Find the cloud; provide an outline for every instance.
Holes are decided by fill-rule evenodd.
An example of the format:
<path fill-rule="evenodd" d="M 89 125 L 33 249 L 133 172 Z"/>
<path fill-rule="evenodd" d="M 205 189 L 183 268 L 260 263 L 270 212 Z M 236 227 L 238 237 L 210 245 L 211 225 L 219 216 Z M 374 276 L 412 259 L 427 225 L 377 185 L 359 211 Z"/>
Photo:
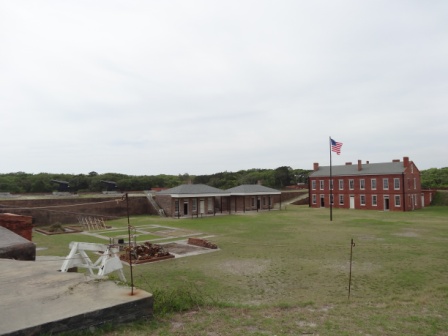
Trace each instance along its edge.
<path fill-rule="evenodd" d="M 0 164 L 0 172 L 20 171 L 39 172 L 116 172 L 132 174 L 209 174 L 219 171 L 285 166 L 308 168 L 315 162 L 325 163 L 328 159 L 328 139 L 330 135 L 344 144 L 341 162 L 367 158 L 372 162 L 382 162 L 406 155 L 421 169 L 446 166 L 440 144 L 448 127 L 447 107 L 448 48 L 446 44 L 448 29 L 445 14 L 448 6 L 447 2 L 385 1 L 232 1 L 220 2 L 198 1 L 136 1 L 131 3 L 122 1 L 71 2 L 45 1 L 31 3 L 20 1 L 0 3 L 0 108 L 4 127 L 2 133 L 5 159 Z"/>

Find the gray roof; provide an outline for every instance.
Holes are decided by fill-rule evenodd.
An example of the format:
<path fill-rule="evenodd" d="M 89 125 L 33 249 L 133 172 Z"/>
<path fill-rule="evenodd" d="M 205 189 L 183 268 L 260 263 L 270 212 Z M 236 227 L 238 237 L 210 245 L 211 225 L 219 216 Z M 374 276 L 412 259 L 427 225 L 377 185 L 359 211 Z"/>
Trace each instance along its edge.
<path fill-rule="evenodd" d="M 265 194 L 280 194 L 281 192 L 275 189 L 267 187 L 258 184 L 250 185 L 245 184 L 247 185 L 242 185 L 232 188 L 225 190 L 228 192 L 232 195 L 246 195 Z"/>
<path fill-rule="evenodd" d="M 173 188 L 160 191 L 155 194 L 158 195 L 170 195 L 174 197 L 188 197 L 209 196 L 207 197 L 216 196 L 229 196 L 229 193 L 217 188 L 212 187 L 204 184 L 183 184 Z"/>
<path fill-rule="evenodd" d="M 350 165 L 344 165 L 332 166 L 332 176 L 345 176 L 368 175 L 380 175 L 399 174 L 403 173 L 405 169 L 402 162 L 388 162 L 386 163 L 377 163 L 361 164 L 362 168 L 359 172 L 357 163 Z M 330 175 L 330 166 L 321 166 L 318 170 L 311 173 L 308 177 L 322 177 Z"/>

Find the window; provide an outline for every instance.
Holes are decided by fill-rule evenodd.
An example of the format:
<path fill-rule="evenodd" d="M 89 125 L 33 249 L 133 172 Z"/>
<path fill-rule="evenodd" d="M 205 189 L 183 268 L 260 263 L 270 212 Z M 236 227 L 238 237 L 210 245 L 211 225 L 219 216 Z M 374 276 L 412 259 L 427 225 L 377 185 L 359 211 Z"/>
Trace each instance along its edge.
<path fill-rule="evenodd" d="M 334 205 L 334 196 L 332 193 L 329 197 L 330 203 L 332 205 Z"/>
<path fill-rule="evenodd" d="M 399 195 L 395 195 L 394 200 L 395 198 L 395 206 L 398 207 L 401 205 L 400 197 Z"/>
<path fill-rule="evenodd" d="M 377 206 L 377 195 L 372 195 L 372 206 Z"/>
<path fill-rule="evenodd" d="M 333 179 L 329 180 L 329 189 L 332 190 L 333 190 Z"/>
<path fill-rule="evenodd" d="M 389 188 L 389 182 L 388 178 L 384 178 L 383 181 L 383 188 L 384 190 L 388 190 Z"/>
<path fill-rule="evenodd" d="M 251 201 L 252 207 L 255 207 L 255 197 L 252 197 Z"/>
<path fill-rule="evenodd" d="M 377 187 L 376 178 L 372 178 L 371 181 L 371 188 L 372 190 L 376 190 Z"/>
<path fill-rule="evenodd" d="M 214 205 L 213 198 L 209 197 L 211 198 L 208 198 L 208 210 L 213 212 L 214 208 Z"/>
<path fill-rule="evenodd" d="M 416 177 L 415 179 L 414 177 L 414 189 L 417 189 Z"/>
<path fill-rule="evenodd" d="M 363 190 L 365 189 L 365 179 L 360 179 L 360 189 Z"/>
<path fill-rule="evenodd" d="M 193 199 L 192 202 L 192 211 L 195 212 L 197 211 L 197 199 Z"/>
<path fill-rule="evenodd" d="M 263 206 L 267 205 L 266 204 L 266 197 L 261 198 L 263 199 Z"/>
<path fill-rule="evenodd" d="M 175 200 L 175 212 L 179 212 L 179 200 Z"/>
<path fill-rule="evenodd" d="M 343 179 L 339 179 L 339 190 L 343 190 L 344 188 L 344 180 Z"/>
<path fill-rule="evenodd" d="M 322 180 L 318 181 L 320 182 L 320 190 L 324 190 L 324 181 Z"/>
<path fill-rule="evenodd" d="M 352 190 L 354 189 L 354 181 L 355 180 L 351 179 L 349 181 L 349 189 Z"/>
<path fill-rule="evenodd" d="M 315 190 L 316 188 L 316 180 L 312 180 L 311 185 L 312 183 L 312 190 Z"/>
<path fill-rule="evenodd" d="M 312 197 L 312 204 L 316 204 L 316 194 L 313 194 Z"/>
<path fill-rule="evenodd" d="M 360 202 L 361 206 L 365 206 L 366 204 L 366 200 L 365 195 L 360 195 Z"/>
<path fill-rule="evenodd" d="M 395 190 L 399 190 L 400 188 L 400 179 L 398 178 L 394 178 L 394 188 Z"/>
<path fill-rule="evenodd" d="M 344 205 L 344 195 L 339 195 L 339 203 L 340 205 Z"/>

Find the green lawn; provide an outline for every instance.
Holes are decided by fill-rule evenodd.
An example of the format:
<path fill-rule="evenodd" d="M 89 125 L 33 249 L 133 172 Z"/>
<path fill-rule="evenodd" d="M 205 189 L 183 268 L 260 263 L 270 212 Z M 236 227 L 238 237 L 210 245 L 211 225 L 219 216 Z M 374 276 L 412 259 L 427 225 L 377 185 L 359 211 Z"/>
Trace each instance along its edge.
<path fill-rule="evenodd" d="M 401 213 L 334 209 L 331 223 L 328 209 L 311 209 L 306 206 L 288 206 L 287 211 L 274 211 L 243 215 L 220 216 L 198 219 L 173 219 L 154 217 L 131 217 L 131 226 L 155 224 L 199 232 L 212 236 L 209 240 L 218 245 L 221 251 L 201 255 L 134 267 L 134 280 L 136 286 L 155 294 L 155 319 L 149 323 L 135 323 L 102 333 L 111 335 L 304 335 L 448 335 L 448 207 L 434 207 L 412 212 Z M 66 243 L 59 235 L 34 240 L 51 248 L 38 253 L 65 255 L 67 251 L 60 253 L 62 249 L 51 246 Z M 351 297 L 348 301 L 350 246 L 351 238 L 355 243 L 353 254 Z M 127 227 L 126 219 L 107 223 L 115 227 Z M 163 310 L 178 312 L 162 314 Z M 124 270 L 129 280 L 129 269 Z"/>

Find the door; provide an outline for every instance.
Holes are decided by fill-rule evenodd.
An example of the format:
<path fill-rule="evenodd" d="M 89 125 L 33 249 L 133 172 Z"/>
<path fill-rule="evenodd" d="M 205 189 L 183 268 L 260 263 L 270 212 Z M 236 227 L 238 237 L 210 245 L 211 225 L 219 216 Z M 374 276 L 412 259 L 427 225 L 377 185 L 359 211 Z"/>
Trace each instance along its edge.
<path fill-rule="evenodd" d="M 320 195 L 320 205 L 321 207 L 325 207 L 325 199 L 324 195 Z"/>
<path fill-rule="evenodd" d="M 185 202 L 184 205 L 184 215 L 188 215 L 188 202 Z"/>
<path fill-rule="evenodd" d="M 389 196 L 384 196 L 384 211 L 388 211 L 390 208 Z"/>
<path fill-rule="evenodd" d="M 350 209 L 355 209 L 355 197 L 351 195 L 350 198 Z"/>

